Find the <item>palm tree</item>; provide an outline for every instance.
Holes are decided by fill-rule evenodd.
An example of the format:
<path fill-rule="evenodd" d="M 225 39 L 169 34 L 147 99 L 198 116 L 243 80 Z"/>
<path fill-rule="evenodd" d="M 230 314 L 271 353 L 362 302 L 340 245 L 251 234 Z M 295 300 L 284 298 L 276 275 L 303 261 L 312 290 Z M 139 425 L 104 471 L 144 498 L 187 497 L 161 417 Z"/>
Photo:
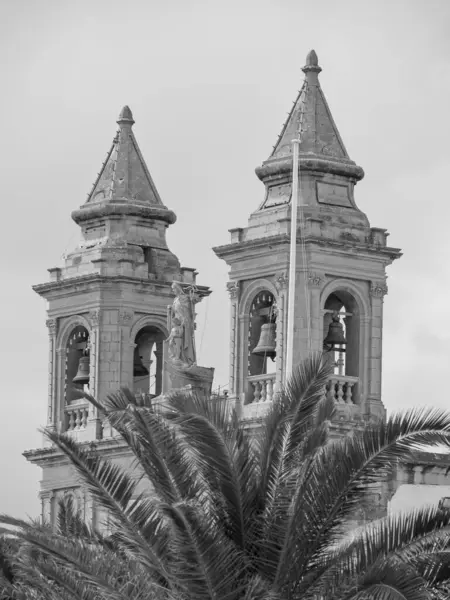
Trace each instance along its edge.
<path fill-rule="evenodd" d="M 16 529 L 3 530 L 0 542 L 0 600 L 79 600 L 99 600 L 104 597 L 98 595 L 97 588 L 109 591 L 108 598 L 117 599 L 127 597 L 151 599 L 155 597 L 156 586 L 149 582 L 145 574 L 134 561 L 129 561 L 125 553 L 116 545 L 111 537 L 106 537 L 88 525 L 75 508 L 71 497 L 60 499 L 55 527 L 35 521 L 27 523 L 13 519 L 4 519 Z M 77 554 L 77 568 L 74 572 L 71 557 Z M 120 595 L 116 593 L 116 587 L 122 592 L 134 595 Z"/>
<path fill-rule="evenodd" d="M 344 439 L 330 440 L 330 426 L 335 410 L 334 402 L 322 393 L 331 373 L 318 353 L 300 364 L 285 389 L 273 403 L 255 435 L 249 435 L 246 426 L 223 398 L 214 400 L 180 391 L 170 393 L 162 404 L 139 403 L 126 388 L 100 402 L 88 397 L 126 442 L 136 461 L 134 474 L 93 453 L 63 433 L 47 432 L 48 438 L 68 457 L 97 504 L 108 511 L 114 528 L 107 544 L 96 532 L 80 531 L 71 538 L 4 516 L 2 522 L 16 528 L 17 538 L 39 552 L 46 578 L 56 582 L 66 598 L 134 600 L 148 598 L 189 600 L 356 600 L 369 598 L 418 600 L 448 598 L 445 586 L 450 584 L 450 512 L 432 507 L 387 517 L 358 528 L 350 534 L 343 533 L 346 524 L 371 490 L 392 475 L 397 460 L 410 458 L 416 449 L 432 444 L 450 445 L 450 413 L 436 409 L 412 410 L 391 416 L 386 423 L 370 424 Z"/>

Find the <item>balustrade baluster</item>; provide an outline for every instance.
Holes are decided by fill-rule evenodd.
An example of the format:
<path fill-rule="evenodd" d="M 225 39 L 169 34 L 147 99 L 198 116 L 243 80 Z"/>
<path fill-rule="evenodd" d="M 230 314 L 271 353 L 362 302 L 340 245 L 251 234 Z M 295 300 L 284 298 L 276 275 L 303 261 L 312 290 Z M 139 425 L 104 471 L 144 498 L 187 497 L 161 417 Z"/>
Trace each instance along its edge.
<path fill-rule="evenodd" d="M 273 383 L 274 383 L 272 378 L 271 378 L 267 380 L 267 394 L 266 398 L 268 402 L 271 402 L 273 399 Z"/>
<path fill-rule="evenodd" d="M 70 431 L 74 429 L 74 412 L 71 410 L 68 414 L 68 430 Z"/>
<path fill-rule="evenodd" d="M 352 404 L 353 402 L 352 397 L 352 393 L 353 383 L 351 382 L 346 382 L 346 386 L 345 401 L 347 404 Z"/>
<path fill-rule="evenodd" d="M 344 396 L 343 387 L 344 383 L 342 381 L 338 381 L 337 384 L 337 401 L 338 403 L 342 403 L 344 402 L 343 397 Z"/>
<path fill-rule="evenodd" d="M 330 378 L 325 388 L 324 393 L 328 399 L 334 399 L 335 403 L 346 404 L 355 404 L 355 387 L 358 383 L 358 378 L 353 376 L 341 376 L 336 374 Z"/>
<path fill-rule="evenodd" d="M 261 387 L 261 396 L 260 401 L 265 402 L 267 398 L 267 381 L 263 379 L 260 383 Z"/>
<path fill-rule="evenodd" d="M 265 374 L 258 376 L 250 376 L 249 381 L 250 386 L 251 384 L 251 392 L 253 396 L 251 400 L 252 403 L 263 402 L 269 402 L 273 401 L 275 390 L 275 374 Z"/>
<path fill-rule="evenodd" d="M 259 402 L 261 395 L 260 386 L 260 382 L 258 381 L 254 382 L 252 382 L 252 384 L 254 388 L 254 402 Z"/>
<path fill-rule="evenodd" d="M 335 388 L 336 386 L 337 380 L 333 379 L 330 379 L 328 394 L 329 394 L 329 399 L 337 400 L 336 399 L 336 392 Z"/>

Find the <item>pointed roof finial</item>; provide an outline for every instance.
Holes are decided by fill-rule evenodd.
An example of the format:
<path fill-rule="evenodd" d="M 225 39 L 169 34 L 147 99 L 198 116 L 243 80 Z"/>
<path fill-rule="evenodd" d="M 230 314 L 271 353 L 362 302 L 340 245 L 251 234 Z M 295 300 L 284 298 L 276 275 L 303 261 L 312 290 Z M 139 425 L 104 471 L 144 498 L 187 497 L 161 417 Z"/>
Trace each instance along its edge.
<path fill-rule="evenodd" d="M 133 118 L 132 112 L 130 108 L 126 105 L 122 108 L 117 123 L 120 125 L 124 124 L 128 124 L 132 126 L 135 122 Z"/>
<path fill-rule="evenodd" d="M 108 153 L 85 204 L 71 214 L 73 219 L 77 224 L 105 215 L 132 215 L 164 221 L 170 224 L 175 222 L 176 215 L 163 204 L 137 143 L 132 127 L 134 123 L 132 112 L 128 106 L 124 106 L 120 113 L 117 122 L 119 126 Z"/>
<path fill-rule="evenodd" d="M 321 68 L 318 63 L 318 57 L 314 49 L 312 49 L 308 54 L 306 58 L 306 63 L 304 67 L 302 69 L 305 74 L 309 72 L 311 72 L 320 73 L 322 69 Z"/>

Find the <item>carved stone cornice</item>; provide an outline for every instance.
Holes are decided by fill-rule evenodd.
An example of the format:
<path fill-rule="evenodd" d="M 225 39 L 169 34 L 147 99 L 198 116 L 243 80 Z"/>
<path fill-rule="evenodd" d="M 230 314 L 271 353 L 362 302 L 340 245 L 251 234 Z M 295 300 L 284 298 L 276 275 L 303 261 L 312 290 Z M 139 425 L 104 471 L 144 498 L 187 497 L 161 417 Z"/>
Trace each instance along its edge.
<path fill-rule="evenodd" d="M 388 293 L 388 289 L 387 285 L 383 282 L 377 282 L 371 281 L 370 284 L 370 295 L 376 298 L 382 298 Z"/>
<path fill-rule="evenodd" d="M 130 325 L 134 317 L 134 312 L 130 310 L 121 309 L 119 312 L 118 321 L 119 325 Z"/>
<path fill-rule="evenodd" d="M 314 287 L 318 288 L 322 287 L 323 284 L 325 279 L 324 278 L 322 274 L 315 272 L 309 272 L 308 277 L 308 284 L 310 287 Z"/>
<path fill-rule="evenodd" d="M 275 286 L 276 288 L 279 293 L 287 289 L 289 281 L 289 277 L 288 276 L 285 272 L 282 272 L 276 275 Z"/>
<path fill-rule="evenodd" d="M 57 319 L 49 319 L 46 321 L 46 325 L 48 329 L 49 335 L 49 336 L 53 337 L 56 335 L 57 331 Z"/>
<path fill-rule="evenodd" d="M 88 316 L 88 317 L 92 327 L 94 328 L 98 327 L 101 321 L 101 316 L 102 312 L 100 309 L 96 309 L 91 311 L 90 312 Z"/>
<path fill-rule="evenodd" d="M 230 299 L 233 300 L 238 299 L 240 290 L 240 282 L 238 281 L 231 281 L 226 284 L 227 290 L 229 294 Z"/>

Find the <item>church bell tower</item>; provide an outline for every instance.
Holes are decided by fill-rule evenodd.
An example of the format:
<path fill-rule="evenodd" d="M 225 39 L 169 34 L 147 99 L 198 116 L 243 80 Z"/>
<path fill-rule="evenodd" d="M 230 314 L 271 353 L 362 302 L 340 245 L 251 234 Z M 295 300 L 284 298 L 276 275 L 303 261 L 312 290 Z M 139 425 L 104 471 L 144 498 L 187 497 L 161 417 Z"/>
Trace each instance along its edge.
<path fill-rule="evenodd" d="M 79 441 L 93 444 L 97 451 L 126 464 L 131 460 L 122 442 L 96 409 L 77 396 L 77 387 L 100 399 L 124 386 L 136 392 L 157 396 L 171 387 L 171 380 L 167 369 L 168 307 L 174 301 L 173 282 L 181 294 L 195 292 L 196 302 L 210 293 L 209 288 L 196 285 L 196 269 L 181 267 L 178 259 L 167 247 L 166 230 L 176 219 L 175 214 L 163 204 L 139 148 L 132 128 L 134 123 L 131 110 L 125 105 L 117 122 L 119 127 L 99 174 L 85 203 L 72 213 L 72 218 L 81 229 L 82 239 L 77 248 L 65 256 L 65 266 L 49 269 L 50 280 L 32 288 L 48 302 L 49 360 L 49 379 L 46 427 L 67 433 Z M 63 457 L 49 444 L 44 448 L 24 452 L 27 459 L 43 468 L 41 487 L 42 511 L 47 521 L 55 522 L 57 500 L 70 493 L 77 508 L 88 518 L 97 519 L 95 509 Z"/>
<path fill-rule="evenodd" d="M 265 187 L 263 202 L 250 216 L 247 227 L 232 229 L 230 244 L 214 248 L 215 254 L 229 265 L 231 316 L 229 392 L 243 418 L 253 420 L 264 412 L 285 379 L 292 177 L 293 164 L 292 141 L 299 136 L 299 211 L 297 229 L 297 261 L 295 291 L 294 366 L 312 351 L 326 350 L 325 356 L 333 364 L 334 372 L 326 391 L 336 399 L 339 421 L 344 431 L 353 421 L 385 418 L 385 410 L 381 400 L 383 297 L 387 292 L 386 267 L 401 256 L 400 250 L 387 246 L 388 231 L 370 226 L 368 218 L 357 206 L 354 195 L 355 185 L 365 177 L 362 168 L 350 159 L 334 121 L 319 82 L 320 67 L 316 53 L 312 49 L 303 68 L 304 82 L 271 154 L 255 172 Z M 329 334 L 344 343 L 331 345 Z"/>

